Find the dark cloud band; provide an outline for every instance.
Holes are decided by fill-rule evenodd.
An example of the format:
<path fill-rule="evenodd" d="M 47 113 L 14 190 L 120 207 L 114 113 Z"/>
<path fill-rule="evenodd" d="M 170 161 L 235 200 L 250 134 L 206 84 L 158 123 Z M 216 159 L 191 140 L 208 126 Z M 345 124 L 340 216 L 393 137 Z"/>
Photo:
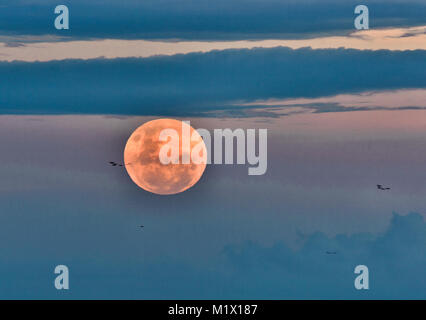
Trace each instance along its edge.
<path fill-rule="evenodd" d="M 75 38 L 99 38 L 188 39 L 193 40 L 289 38 L 299 38 L 322 34 L 339 34 L 354 30 L 354 7 L 360 4 L 358 0 L 307 0 L 303 1 L 291 0 L 284 1 L 276 0 L 217 0 L 213 2 L 208 0 L 182 0 L 114 1 L 110 0 L 98 1 L 69 0 L 60 2 L 70 8 L 70 30 L 57 30 L 53 27 L 54 15 L 53 11 L 58 2 L 53 0 L 43 1 L 21 1 L 2 1 L 0 9 L 0 29 L 3 34 L 11 34 L 40 35 L 53 34 Z M 370 28 L 408 26 L 425 24 L 426 2 L 418 0 L 398 1 L 366 0 L 361 3 L 369 7 L 370 15 Z"/>
<path fill-rule="evenodd" d="M 199 53 L 139 59 L 135 58 L 117 59 L 71 60 L 30 63 L 22 62 L 0 63 L 0 112 L 4 114 L 104 114 L 158 115 L 182 115 L 219 109 L 239 101 L 251 101 L 259 99 L 280 98 L 314 97 L 376 90 L 426 87 L 426 51 L 367 51 L 336 49 L 314 50 L 306 48 L 295 50 L 280 47 L 271 49 L 235 50 L 216 51 L 204 54 Z"/>

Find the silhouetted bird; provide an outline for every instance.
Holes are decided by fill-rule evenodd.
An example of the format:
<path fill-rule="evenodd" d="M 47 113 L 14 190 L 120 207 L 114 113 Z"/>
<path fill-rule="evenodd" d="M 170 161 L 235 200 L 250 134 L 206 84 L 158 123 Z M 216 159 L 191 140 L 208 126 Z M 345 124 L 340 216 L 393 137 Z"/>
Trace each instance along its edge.
<path fill-rule="evenodd" d="M 380 190 L 390 190 L 390 188 L 388 187 L 383 187 L 383 185 L 379 184 L 378 183 L 377 188 Z"/>
<path fill-rule="evenodd" d="M 124 164 L 119 163 L 111 161 L 107 162 L 112 166 L 116 166 L 123 167 L 124 165 Z M 126 163 L 125 165 L 131 165 L 133 163 Z"/>

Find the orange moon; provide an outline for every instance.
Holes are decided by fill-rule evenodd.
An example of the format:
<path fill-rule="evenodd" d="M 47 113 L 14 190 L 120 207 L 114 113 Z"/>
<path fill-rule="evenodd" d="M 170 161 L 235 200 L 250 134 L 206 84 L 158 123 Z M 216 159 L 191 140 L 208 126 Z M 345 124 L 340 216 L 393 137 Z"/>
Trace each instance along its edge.
<path fill-rule="evenodd" d="M 186 123 L 178 120 L 170 119 L 159 119 L 147 122 L 136 129 L 129 138 L 125 147 L 124 154 L 124 159 L 125 167 L 130 177 L 136 185 L 147 191 L 157 194 L 164 195 L 176 194 L 184 191 L 196 184 L 201 177 L 206 167 L 206 163 L 196 164 L 197 163 L 182 164 L 182 153 L 191 153 L 192 148 L 202 141 L 202 153 L 207 151 L 202 138 L 195 129 Z M 159 156 L 160 150 L 168 141 L 160 141 L 160 132 L 165 129 L 174 129 L 179 135 L 179 164 L 162 164 Z M 190 136 L 192 138 L 189 144 L 191 150 L 186 150 L 182 148 L 182 126 L 186 126 L 190 128 Z"/>

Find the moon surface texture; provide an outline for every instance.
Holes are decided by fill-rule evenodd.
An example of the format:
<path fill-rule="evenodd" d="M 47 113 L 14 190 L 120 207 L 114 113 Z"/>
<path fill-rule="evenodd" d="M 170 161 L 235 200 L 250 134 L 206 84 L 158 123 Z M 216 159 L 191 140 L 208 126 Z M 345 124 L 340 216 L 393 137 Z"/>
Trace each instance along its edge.
<path fill-rule="evenodd" d="M 201 154 L 207 150 L 201 136 L 188 124 L 178 120 L 170 119 L 159 119 L 147 122 L 136 129 L 128 140 L 124 152 L 125 167 L 129 175 L 135 184 L 144 189 L 153 193 L 163 195 L 167 195 L 179 193 L 184 191 L 196 184 L 201 177 L 206 167 L 206 163 L 193 163 L 192 161 L 188 164 L 182 164 L 182 154 L 185 153 L 190 155 L 192 150 L 197 144 L 202 143 Z M 160 141 L 160 133 L 165 129 L 174 129 L 179 135 L 179 164 L 173 163 L 165 164 L 161 163 L 159 155 L 162 147 L 168 143 L 171 138 L 167 141 Z M 187 126 L 186 128 L 192 137 L 187 144 L 182 143 L 182 126 Z"/>

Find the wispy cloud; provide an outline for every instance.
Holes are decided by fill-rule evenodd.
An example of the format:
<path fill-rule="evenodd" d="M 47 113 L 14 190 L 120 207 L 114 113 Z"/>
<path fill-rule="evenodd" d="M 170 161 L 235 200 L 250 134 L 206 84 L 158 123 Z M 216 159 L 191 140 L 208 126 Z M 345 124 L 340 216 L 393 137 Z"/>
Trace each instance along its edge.
<path fill-rule="evenodd" d="M 234 117 L 279 117 L 302 113 L 346 112 L 355 111 L 390 110 L 426 110 L 426 90 L 422 89 L 416 90 L 403 90 L 371 92 L 363 92 L 356 94 L 344 94 L 333 96 L 314 98 L 282 99 L 284 100 L 271 99 L 242 103 L 237 103 L 206 113 L 213 116 Z"/>

